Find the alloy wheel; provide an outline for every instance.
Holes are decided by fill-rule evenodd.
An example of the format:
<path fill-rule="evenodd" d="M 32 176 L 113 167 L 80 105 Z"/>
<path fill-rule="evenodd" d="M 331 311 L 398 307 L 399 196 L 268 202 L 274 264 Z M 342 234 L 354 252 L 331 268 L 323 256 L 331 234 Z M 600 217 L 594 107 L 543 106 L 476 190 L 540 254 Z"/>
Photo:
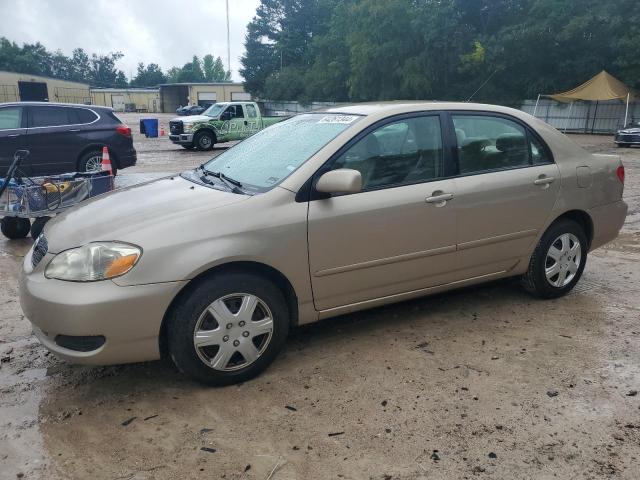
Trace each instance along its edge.
<path fill-rule="evenodd" d="M 232 371 L 244 368 L 255 362 L 266 350 L 272 338 L 274 323 L 272 314 L 265 302 L 255 295 L 244 293 L 234 293 L 215 300 L 201 313 L 194 330 L 194 346 L 201 361 L 214 370 L 223 371 Z"/>
<path fill-rule="evenodd" d="M 101 171 L 102 167 L 102 156 L 100 155 L 95 155 L 93 156 L 88 158 L 86 162 L 85 168 L 85 172 L 97 172 Z"/>
<path fill-rule="evenodd" d="M 580 242 L 576 236 L 570 233 L 564 233 L 555 239 L 548 250 L 545 261 L 545 275 L 548 282 L 554 287 L 561 288 L 569 284 L 575 277 L 579 269 L 582 259 L 582 254 Z"/>

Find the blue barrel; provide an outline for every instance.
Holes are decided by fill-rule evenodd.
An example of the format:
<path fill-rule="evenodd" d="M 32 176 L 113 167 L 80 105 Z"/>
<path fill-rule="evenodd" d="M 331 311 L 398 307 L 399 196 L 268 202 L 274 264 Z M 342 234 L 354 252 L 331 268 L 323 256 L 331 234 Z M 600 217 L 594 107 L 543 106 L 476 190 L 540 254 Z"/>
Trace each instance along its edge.
<path fill-rule="evenodd" d="M 147 138 L 154 138 L 158 137 L 158 119 L 142 119 L 144 126 L 145 134 Z"/>

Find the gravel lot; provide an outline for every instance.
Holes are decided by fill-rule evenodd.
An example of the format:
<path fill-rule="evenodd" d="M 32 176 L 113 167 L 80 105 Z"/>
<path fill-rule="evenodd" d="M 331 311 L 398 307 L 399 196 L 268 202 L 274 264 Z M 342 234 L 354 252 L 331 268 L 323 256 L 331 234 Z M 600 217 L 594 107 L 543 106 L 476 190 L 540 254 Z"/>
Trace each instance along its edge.
<path fill-rule="evenodd" d="M 181 377 L 169 361 L 101 368 L 73 366 L 53 358 L 34 338 L 17 300 L 17 271 L 31 240 L 0 242 L 0 478 L 85 479 L 171 479 L 178 478 L 271 479 L 449 479 L 472 478 L 512 479 L 589 478 L 637 479 L 640 468 L 640 215 L 640 149 L 616 150 L 609 136 L 573 136 L 593 152 L 621 154 L 628 170 L 625 195 L 631 210 L 620 238 L 590 255 L 584 277 L 570 296 L 552 301 L 538 301 L 525 294 L 513 281 L 504 281 L 332 319 L 293 331 L 285 351 L 264 375 L 248 383 L 221 389 L 204 388 Z M 175 147 L 166 138 L 148 139 L 135 135 L 139 165 L 119 172 L 119 186 L 196 166 L 212 156 L 211 152 L 194 152 Z M 141 115 L 121 115 L 136 130 Z M 153 115 L 167 122 L 171 115 Z"/>

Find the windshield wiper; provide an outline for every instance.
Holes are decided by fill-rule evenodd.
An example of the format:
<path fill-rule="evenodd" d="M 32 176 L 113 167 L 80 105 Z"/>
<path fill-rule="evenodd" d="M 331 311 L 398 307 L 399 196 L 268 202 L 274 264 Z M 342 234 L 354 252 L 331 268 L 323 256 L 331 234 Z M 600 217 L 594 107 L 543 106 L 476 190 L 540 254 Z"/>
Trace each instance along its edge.
<path fill-rule="evenodd" d="M 207 170 L 204 166 L 201 166 L 202 171 L 207 175 L 209 175 L 219 179 L 228 189 L 234 193 L 245 194 L 245 190 L 242 190 L 242 183 L 238 181 L 227 176 L 221 172 L 215 172 Z"/>

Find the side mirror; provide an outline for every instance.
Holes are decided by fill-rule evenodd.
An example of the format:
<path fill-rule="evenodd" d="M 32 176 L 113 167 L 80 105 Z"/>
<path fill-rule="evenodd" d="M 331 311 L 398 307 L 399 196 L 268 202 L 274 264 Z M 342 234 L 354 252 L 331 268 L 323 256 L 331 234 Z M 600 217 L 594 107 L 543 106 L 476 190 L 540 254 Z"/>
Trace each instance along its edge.
<path fill-rule="evenodd" d="M 351 169 L 338 169 L 324 173 L 318 180 L 315 187 L 317 191 L 324 193 L 359 193 L 362 189 L 362 177 L 359 171 Z"/>

